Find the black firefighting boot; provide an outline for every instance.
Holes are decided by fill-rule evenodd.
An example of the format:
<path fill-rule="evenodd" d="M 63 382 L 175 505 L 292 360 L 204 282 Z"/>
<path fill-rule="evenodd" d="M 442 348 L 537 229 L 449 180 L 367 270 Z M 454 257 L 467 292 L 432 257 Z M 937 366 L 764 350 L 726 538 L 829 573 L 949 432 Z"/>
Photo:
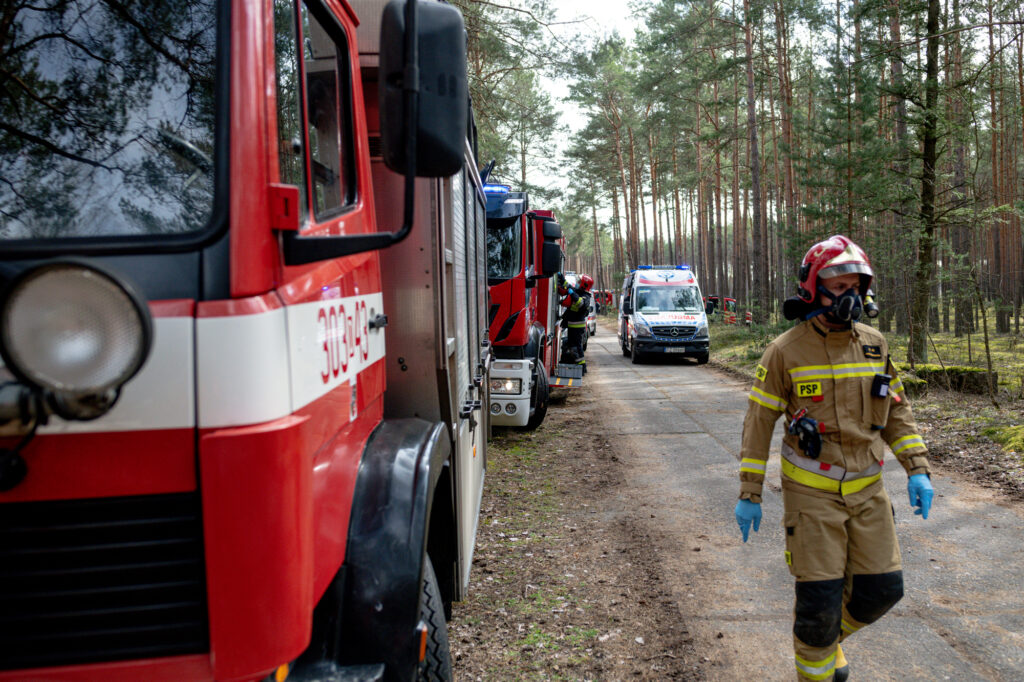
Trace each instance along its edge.
<path fill-rule="evenodd" d="M 847 660 L 840 645 L 837 645 L 835 665 L 834 676 L 834 682 L 846 682 L 849 676 L 850 668 Z"/>

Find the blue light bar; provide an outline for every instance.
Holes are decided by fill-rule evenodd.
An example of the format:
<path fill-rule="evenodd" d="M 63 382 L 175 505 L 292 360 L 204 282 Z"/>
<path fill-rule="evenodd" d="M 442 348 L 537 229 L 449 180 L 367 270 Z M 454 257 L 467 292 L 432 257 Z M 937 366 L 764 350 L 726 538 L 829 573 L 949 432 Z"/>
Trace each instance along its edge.
<path fill-rule="evenodd" d="M 688 265 L 682 264 L 676 266 L 676 269 L 683 270 L 690 270 L 690 266 Z"/>
<path fill-rule="evenodd" d="M 638 265 L 637 268 L 639 270 L 649 270 L 653 269 L 653 265 Z"/>
<path fill-rule="evenodd" d="M 497 184 L 483 184 L 483 190 L 485 194 L 509 194 L 511 191 L 511 187 L 507 185 Z"/>

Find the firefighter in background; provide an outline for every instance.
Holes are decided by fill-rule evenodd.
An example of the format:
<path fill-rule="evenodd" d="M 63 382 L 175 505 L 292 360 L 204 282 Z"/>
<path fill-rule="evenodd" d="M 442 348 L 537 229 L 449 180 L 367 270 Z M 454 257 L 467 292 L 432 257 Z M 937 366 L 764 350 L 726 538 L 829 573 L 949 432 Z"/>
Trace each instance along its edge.
<path fill-rule="evenodd" d="M 857 322 L 874 275 L 865 252 L 846 237 L 836 235 L 811 247 L 801 263 L 799 295 L 784 302 L 785 317 L 805 320 L 770 343 L 757 368 L 742 433 L 740 493 L 734 512 L 745 543 L 752 524 L 755 533 L 760 525 L 762 488 L 774 425 L 779 416 L 786 415 L 781 464 L 787 565 L 795 580 L 794 646 L 798 680 L 847 680 L 850 671 L 839 642 L 885 614 L 903 596 L 903 576 L 892 507 L 882 483 L 882 464 L 887 444 L 909 476 L 908 493 L 916 514 L 927 520 L 933 495 L 925 444 L 919 434 L 907 397 L 890 361 L 886 339 L 872 327 Z"/>
<path fill-rule="evenodd" d="M 562 322 L 567 328 L 568 333 L 566 346 L 563 350 L 562 362 L 580 364 L 586 374 L 586 361 L 584 355 L 584 337 L 587 332 L 586 321 L 590 306 L 591 296 L 590 290 L 593 285 L 593 279 L 588 275 L 580 275 L 578 282 L 578 288 L 571 287 L 560 272 L 558 278 L 559 304 L 565 308 L 562 318 Z"/>

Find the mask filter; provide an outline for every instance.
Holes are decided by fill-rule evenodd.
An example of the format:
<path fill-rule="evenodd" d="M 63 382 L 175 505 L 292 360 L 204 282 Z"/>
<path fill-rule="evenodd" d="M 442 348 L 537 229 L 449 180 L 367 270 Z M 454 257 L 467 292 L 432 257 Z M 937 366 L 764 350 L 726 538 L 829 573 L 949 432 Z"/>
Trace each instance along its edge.
<path fill-rule="evenodd" d="M 841 323 L 851 322 L 859 319 L 863 311 L 863 301 L 854 288 L 849 289 L 837 296 L 819 286 L 819 293 L 833 300 L 833 305 L 824 309 L 826 317 Z"/>

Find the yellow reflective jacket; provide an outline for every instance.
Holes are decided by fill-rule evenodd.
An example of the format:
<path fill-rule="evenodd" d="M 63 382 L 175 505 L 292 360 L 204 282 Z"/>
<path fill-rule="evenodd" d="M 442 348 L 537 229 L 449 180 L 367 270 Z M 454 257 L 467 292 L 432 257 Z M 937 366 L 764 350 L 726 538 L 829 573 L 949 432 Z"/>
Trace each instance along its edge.
<path fill-rule="evenodd" d="M 799 447 L 797 436 L 784 433 L 781 464 L 783 488 L 823 497 L 843 497 L 851 504 L 857 504 L 873 495 L 881 483 L 881 464 L 888 446 L 909 475 L 929 472 L 926 447 L 919 433 L 902 385 L 889 358 L 887 341 L 878 330 L 855 322 L 851 330 L 828 330 L 815 318 L 788 330 L 768 345 L 757 368 L 743 428 L 740 473 L 741 487 L 740 498 L 760 502 L 773 429 L 777 419 L 785 413 L 787 430 L 793 415 L 803 408 L 818 422 L 822 440 L 821 455 L 815 460 L 806 457 Z M 872 396 L 872 387 L 881 373 L 892 376 L 886 397 Z"/>

